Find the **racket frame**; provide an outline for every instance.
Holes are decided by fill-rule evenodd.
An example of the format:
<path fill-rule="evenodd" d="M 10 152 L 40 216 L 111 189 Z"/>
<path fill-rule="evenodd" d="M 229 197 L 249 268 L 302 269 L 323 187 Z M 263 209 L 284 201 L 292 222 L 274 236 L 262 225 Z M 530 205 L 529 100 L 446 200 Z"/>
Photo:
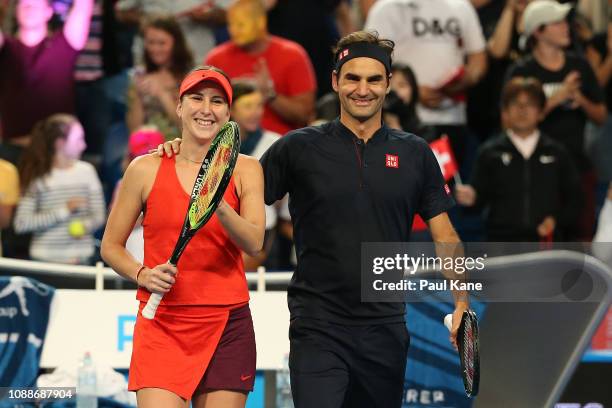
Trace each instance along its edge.
<path fill-rule="evenodd" d="M 466 394 L 469 397 L 475 397 L 478 393 L 479 389 L 480 371 L 479 341 L 478 322 L 476 315 L 473 311 L 468 309 L 463 314 L 457 336 L 457 341 L 462 378 Z M 464 337 L 466 334 L 466 325 L 472 325 L 472 331 L 473 342 L 472 353 L 472 364 L 473 372 L 472 383 L 470 386 L 468 375 L 468 364 L 465 355 L 466 351 L 464 347 Z"/>

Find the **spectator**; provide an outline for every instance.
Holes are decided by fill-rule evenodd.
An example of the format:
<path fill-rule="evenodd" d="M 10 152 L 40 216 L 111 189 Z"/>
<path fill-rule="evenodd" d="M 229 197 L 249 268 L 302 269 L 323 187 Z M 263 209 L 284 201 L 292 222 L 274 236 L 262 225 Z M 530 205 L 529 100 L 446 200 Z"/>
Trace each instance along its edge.
<path fill-rule="evenodd" d="M 534 78 L 515 77 L 505 85 L 501 99 L 503 123 L 508 127 L 500 136 L 485 143 L 480 150 L 473 173 L 471 185 L 459 185 L 455 187 L 457 201 L 464 206 L 488 207 L 489 211 L 486 220 L 488 240 L 498 242 L 520 242 L 565 240 L 578 211 L 579 177 L 571 158 L 565 148 L 538 130 L 538 123 L 546 104 L 546 97 L 539 81 Z"/>
<path fill-rule="evenodd" d="M 86 146 L 82 127 L 75 117 L 65 114 L 55 114 L 34 126 L 32 133 L 32 142 L 24 153 L 20 167 L 21 190 L 25 193 L 18 205 L 14 223 L 16 232 L 33 232 L 33 237 L 30 248 L 30 257 L 35 260 L 75 264 L 87 264 L 95 251 L 93 233 L 104 224 L 105 216 L 104 202 L 101 184 L 93 166 L 79 159 Z"/>
<path fill-rule="evenodd" d="M 75 0 L 62 30 L 49 35 L 47 25 L 53 14 L 53 10 L 48 0 L 18 0 L 16 13 L 19 29 L 16 37 L 5 37 L 0 31 L 0 115 L 2 119 L 2 139 L 27 144 L 29 134 L 33 123 L 57 112 L 74 112 L 74 67 L 78 52 L 84 47 L 87 40 L 93 4 L 93 0 Z"/>
<path fill-rule="evenodd" d="M 508 78 L 519 76 L 537 78 L 542 84 L 547 98 L 541 130 L 548 136 L 564 145 L 571 154 L 580 172 L 583 201 L 582 212 L 573 238 L 590 242 L 594 231 L 595 221 L 595 200 L 594 195 L 596 179 L 591 165 L 584 152 L 584 138 L 587 119 L 599 125 L 605 121 L 607 114 L 603 99 L 603 95 L 592 69 L 584 57 L 564 50 L 570 45 L 569 27 L 566 18 L 571 8 L 570 4 L 560 4 L 552 0 L 534 0 L 528 5 L 523 14 L 524 33 L 521 41 L 531 49 L 530 55 L 511 66 L 508 73 Z"/>
<path fill-rule="evenodd" d="M 340 114 L 340 104 L 338 96 L 336 92 L 331 92 L 324 95 L 317 100 L 315 107 L 316 116 L 315 120 L 310 123 L 310 126 L 314 126 L 330 122 L 336 119 Z"/>
<path fill-rule="evenodd" d="M 586 56 L 592 67 L 597 78 L 599 85 L 603 88 L 608 111 L 612 111 L 612 22 L 609 23 L 607 32 L 596 34 L 588 45 L 586 51 Z M 589 142 L 589 156 L 598 172 L 599 179 L 607 181 L 612 180 L 612 119 L 609 115 L 602 129 L 595 129 L 595 133 Z"/>
<path fill-rule="evenodd" d="M 214 29 L 225 24 L 226 16 L 225 9 L 232 0 L 211 0 L 207 1 L 179 0 L 119 0 L 116 5 L 117 17 L 122 23 L 139 26 L 142 20 L 154 15 L 171 15 L 176 18 L 193 53 L 196 61 L 201 62 L 215 45 L 215 38 Z M 134 43 L 134 59 L 139 62 L 143 47 L 141 40 Z"/>
<path fill-rule="evenodd" d="M 477 10 L 482 27 L 484 36 L 487 41 L 488 67 L 487 73 L 478 84 L 470 89 L 467 96 L 467 113 L 470 130 L 474 132 L 480 140 L 485 140 L 492 135 L 499 133 L 500 129 L 500 109 L 483 109 L 484 106 L 498 106 L 504 82 L 504 78 L 509 66 L 526 53 L 519 46 L 519 39 L 522 29 L 521 16 L 526 6 L 530 0 L 501 0 L 488 3 Z"/>
<path fill-rule="evenodd" d="M 578 0 L 577 8 L 577 12 L 586 22 L 590 30 L 594 35 L 606 33 L 608 22 L 611 15 L 612 17 L 612 7 L 610 7 L 610 0 Z"/>
<path fill-rule="evenodd" d="M 448 134 L 457 160 L 462 163 L 467 139 L 465 92 L 480 81 L 485 73 L 487 64 L 484 39 L 477 15 L 471 3 L 466 0 L 416 0 L 409 2 L 402 0 L 378 0 L 370 9 L 366 23 L 366 29 L 379 31 L 380 35 L 395 41 L 397 45 L 394 54 L 394 60 L 399 63 L 408 64 L 414 71 L 419 85 L 420 103 L 417 113 L 424 124 L 437 126 L 439 132 Z"/>
<path fill-rule="evenodd" d="M 377 0 L 358 0 L 354 2 L 358 5 L 359 13 L 363 20 L 365 21 L 368 15 L 370 10 L 374 4 Z"/>
<path fill-rule="evenodd" d="M 0 229 L 8 227 L 12 220 L 14 210 L 19 198 L 19 185 L 17 169 L 14 165 L 7 161 L 0 159 Z M 2 247 L 0 244 L 0 256 L 2 256 Z M 0 243 L 1 241 L 1 234 L 0 236 Z"/>
<path fill-rule="evenodd" d="M 506 59 L 515 60 L 519 58 L 524 53 L 519 46 L 519 37 L 523 30 L 522 22 L 522 16 L 525 9 L 530 0 L 506 0 L 505 5 L 496 23 L 494 31 L 487 41 L 487 50 L 492 58 L 500 60 Z"/>
<path fill-rule="evenodd" d="M 348 10 L 347 0 L 278 0 L 272 9 L 268 13 L 268 26 L 270 33 L 296 42 L 306 49 L 314 68 L 318 85 L 317 98 L 332 91 L 329 79 L 334 63 L 332 49 L 334 45 L 340 37 L 355 31 L 353 23 Z"/>
<path fill-rule="evenodd" d="M 111 101 L 108 95 L 110 89 L 105 78 L 118 74 L 122 68 L 120 64 L 121 57 L 117 48 L 118 43 L 116 38 L 118 26 L 116 21 L 112 0 L 95 0 L 92 13 L 88 39 L 84 48 L 79 54 L 76 61 L 74 76 L 76 83 L 76 114 L 85 131 L 87 147 L 86 152 L 95 155 L 101 155 L 111 121 Z"/>
<path fill-rule="evenodd" d="M 280 138 L 280 134 L 260 128 L 264 110 L 263 96 L 252 81 L 238 80 L 232 84 L 233 92 L 233 103 L 231 109 L 231 118 L 239 125 L 241 138 L 241 153 L 260 159 L 270 146 Z M 271 206 L 265 206 L 266 214 L 266 223 L 263 249 L 255 256 L 250 256 L 243 252 L 243 256 L 246 271 L 254 271 L 259 266 L 264 264 L 271 250 L 278 224 L 281 231 L 290 224 L 290 218 L 287 206 L 287 198 Z"/>
<path fill-rule="evenodd" d="M 1 250 L 2 256 L 10 258 L 25 259 L 29 258 L 30 234 L 16 234 L 11 221 L 11 224 L 1 229 L 1 242 L 2 246 Z M 5 160 L 17 168 L 25 149 L 23 145 L 3 141 L 0 145 L 0 159 Z"/>
<path fill-rule="evenodd" d="M 306 125 L 313 117 L 316 87 L 313 67 L 304 49 L 298 43 L 268 34 L 265 6 L 258 0 L 237 0 L 228 10 L 228 24 L 231 40 L 213 49 L 206 59 L 206 64 L 222 68 L 232 79 L 244 77 L 255 79 L 266 103 L 261 127 L 283 135 L 290 130 Z"/>
<path fill-rule="evenodd" d="M 423 138 L 429 142 L 433 140 L 438 136 L 434 127 L 423 125 L 419 118 L 416 110 L 416 106 L 419 100 L 419 90 L 417 81 L 413 71 L 409 66 L 401 64 L 394 64 L 392 67 L 392 75 L 390 81 L 391 90 L 386 99 L 383 108 L 383 117 L 386 124 L 391 127 L 396 129 L 415 134 Z"/>
<path fill-rule="evenodd" d="M 180 27 L 174 18 L 170 16 L 157 16 L 146 20 L 143 25 L 144 49 L 144 60 L 145 66 L 136 68 L 128 92 L 128 107 L 127 120 L 129 131 L 134 132 L 144 125 L 149 126 L 155 126 L 169 140 L 180 136 L 179 121 L 176 111 L 180 81 L 192 67 L 193 60 Z"/>
<path fill-rule="evenodd" d="M 612 81 L 611 83 L 612 75 L 612 21 L 608 25 L 607 31 L 594 36 L 588 45 L 586 51 L 586 57 L 592 68 L 599 84 L 605 91 L 606 104 L 609 111 L 612 106 Z"/>

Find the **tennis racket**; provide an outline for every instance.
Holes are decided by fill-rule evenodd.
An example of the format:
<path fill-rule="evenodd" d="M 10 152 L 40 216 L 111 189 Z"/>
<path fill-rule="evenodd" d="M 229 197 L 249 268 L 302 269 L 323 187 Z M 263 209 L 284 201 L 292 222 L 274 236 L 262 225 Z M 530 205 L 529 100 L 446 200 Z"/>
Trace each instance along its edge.
<path fill-rule="evenodd" d="M 184 250 L 191 239 L 199 229 L 203 227 L 212 216 L 222 198 L 231 178 L 238 157 L 240 146 L 239 126 L 234 122 L 230 121 L 223 126 L 215 137 L 202 163 L 192 190 L 186 216 L 177 242 L 168 262 L 170 265 L 176 266 Z M 146 305 L 142 311 L 142 316 L 148 319 L 153 319 L 156 313 L 157 308 L 163 297 L 163 294 L 152 293 Z"/>
<path fill-rule="evenodd" d="M 463 314 L 458 332 L 457 339 L 458 350 L 465 392 L 468 397 L 473 397 L 477 395 L 479 390 L 480 370 L 479 345 L 478 323 L 476 315 L 472 310 L 466 310 Z M 444 324 L 450 331 L 452 326 L 452 314 L 447 314 L 444 320 Z"/>

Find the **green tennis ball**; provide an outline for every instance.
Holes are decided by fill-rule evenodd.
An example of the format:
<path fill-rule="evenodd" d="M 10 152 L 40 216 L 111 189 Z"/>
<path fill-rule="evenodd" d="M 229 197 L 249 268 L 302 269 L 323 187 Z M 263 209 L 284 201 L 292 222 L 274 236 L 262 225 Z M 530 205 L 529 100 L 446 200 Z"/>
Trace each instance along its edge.
<path fill-rule="evenodd" d="M 86 231 L 85 227 L 82 221 L 80 220 L 73 220 L 69 225 L 68 230 L 69 228 L 69 232 L 72 237 L 79 238 L 85 235 Z"/>

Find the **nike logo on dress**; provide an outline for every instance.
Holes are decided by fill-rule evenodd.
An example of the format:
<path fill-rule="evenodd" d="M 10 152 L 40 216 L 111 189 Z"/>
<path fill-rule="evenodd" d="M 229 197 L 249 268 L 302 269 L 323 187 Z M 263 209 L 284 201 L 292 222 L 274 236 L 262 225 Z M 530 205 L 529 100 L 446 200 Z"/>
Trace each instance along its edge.
<path fill-rule="evenodd" d="M 240 377 L 241 381 L 244 381 L 242 382 L 246 381 L 252 377 L 252 375 L 241 375 Z"/>

